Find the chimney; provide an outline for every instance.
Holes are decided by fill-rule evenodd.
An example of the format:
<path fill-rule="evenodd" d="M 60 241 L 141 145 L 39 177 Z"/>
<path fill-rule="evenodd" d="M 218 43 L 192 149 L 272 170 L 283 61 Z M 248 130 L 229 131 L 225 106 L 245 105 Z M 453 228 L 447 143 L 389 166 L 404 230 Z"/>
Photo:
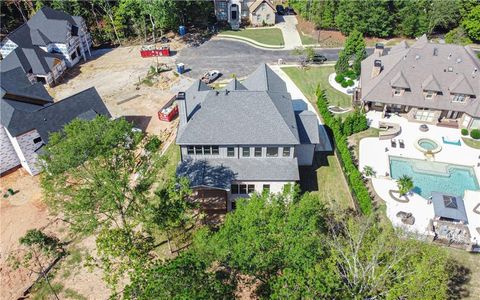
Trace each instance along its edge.
<path fill-rule="evenodd" d="M 186 101 L 185 92 L 179 92 L 176 97 L 177 103 L 177 104 L 179 107 L 180 124 L 187 124 L 188 120 L 187 116 Z"/>
<path fill-rule="evenodd" d="M 378 55 L 378 57 L 381 57 L 383 55 L 384 51 L 384 44 L 382 43 L 376 43 L 375 45 L 374 54 Z"/>
<path fill-rule="evenodd" d="M 379 75 L 381 72 L 383 68 L 381 60 L 374 60 L 374 65 L 372 69 L 371 78 L 373 78 Z"/>

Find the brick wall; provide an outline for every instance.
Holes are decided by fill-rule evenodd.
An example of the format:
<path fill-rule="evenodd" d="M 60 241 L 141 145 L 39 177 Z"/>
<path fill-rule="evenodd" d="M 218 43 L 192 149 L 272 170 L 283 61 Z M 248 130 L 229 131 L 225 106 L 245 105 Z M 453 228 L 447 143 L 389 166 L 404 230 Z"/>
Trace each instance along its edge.
<path fill-rule="evenodd" d="M 29 174 L 33 175 L 37 175 L 42 169 L 38 166 L 38 156 L 35 151 L 42 145 L 41 139 L 35 143 L 34 140 L 40 137 L 39 133 L 35 130 L 30 131 L 16 137 L 12 137 L 6 130 L 12 144 L 19 157 L 21 165 Z"/>

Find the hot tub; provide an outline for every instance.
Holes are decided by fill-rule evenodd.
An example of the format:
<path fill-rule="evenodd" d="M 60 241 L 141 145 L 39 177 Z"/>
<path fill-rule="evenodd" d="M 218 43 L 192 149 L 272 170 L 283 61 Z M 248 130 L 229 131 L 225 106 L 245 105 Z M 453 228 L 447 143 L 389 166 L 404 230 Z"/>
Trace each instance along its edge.
<path fill-rule="evenodd" d="M 440 152 L 442 148 L 440 144 L 440 143 L 437 142 L 429 138 L 423 137 L 418 139 L 417 139 L 414 145 L 417 149 L 418 150 L 426 154 L 434 154 Z"/>

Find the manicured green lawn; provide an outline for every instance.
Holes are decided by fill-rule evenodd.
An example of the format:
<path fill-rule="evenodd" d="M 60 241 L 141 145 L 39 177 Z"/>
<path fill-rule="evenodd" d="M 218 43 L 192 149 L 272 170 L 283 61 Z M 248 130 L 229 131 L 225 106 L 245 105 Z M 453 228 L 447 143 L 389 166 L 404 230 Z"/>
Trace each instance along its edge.
<path fill-rule="evenodd" d="M 242 37 L 249 38 L 260 43 L 275 46 L 280 46 L 284 45 L 284 41 L 282 33 L 280 29 L 276 28 L 269 28 L 267 29 L 245 29 L 237 31 L 224 31 L 219 34 L 221 34 L 237 36 Z"/>
<path fill-rule="evenodd" d="M 333 154 L 321 153 L 316 153 L 313 166 L 304 167 L 300 167 L 300 186 L 303 191 L 313 192 L 318 195 L 321 201 L 333 209 L 340 212 L 344 210 L 352 207 L 352 200 L 342 173 L 340 165 L 337 159 Z"/>
<path fill-rule="evenodd" d="M 462 137 L 463 142 L 468 146 L 476 149 L 480 149 L 480 140 L 475 140 L 468 138 L 464 138 Z"/>
<path fill-rule="evenodd" d="M 298 31 L 298 32 L 300 36 L 302 44 L 303 45 L 314 45 L 318 44 L 318 43 L 317 39 L 310 35 L 304 34 L 299 30 Z"/>
<path fill-rule="evenodd" d="M 320 66 L 318 67 L 309 67 L 305 69 L 298 67 L 286 67 L 282 69 L 292 80 L 314 106 L 316 101 L 315 96 L 317 85 L 319 85 L 321 89 L 325 89 L 330 104 L 346 108 L 351 107 L 352 102 L 351 97 L 336 90 L 328 83 L 328 76 L 335 71 L 333 66 Z"/>
<path fill-rule="evenodd" d="M 180 147 L 173 142 L 173 143 L 169 145 L 168 149 L 166 151 L 163 155 L 167 158 L 167 162 L 165 166 L 163 171 L 159 174 L 160 179 L 163 181 L 173 177 L 175 174 L 177 165 L 180 160 Z"/>

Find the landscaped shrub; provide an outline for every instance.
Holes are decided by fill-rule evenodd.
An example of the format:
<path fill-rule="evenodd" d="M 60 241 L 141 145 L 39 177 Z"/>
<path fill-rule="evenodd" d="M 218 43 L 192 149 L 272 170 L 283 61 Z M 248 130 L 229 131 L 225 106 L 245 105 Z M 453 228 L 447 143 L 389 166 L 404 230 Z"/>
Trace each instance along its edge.
<path fill-rule="evenodd" d="M 325 91 L 317 87 L 316 96 L 317 94 L 317 107 L 325 123 L 332 131 L 335 142 L 339 155 L 339 159 L 343 167 L 343 170 L 347 179 L 348 184 L 358 202 L 359 207 L 362 213 L 366 214 L 370 214 L 372 210 L 372 200 L 368 191 L 368 190 L 363 181 L 361 172 L 357 168 L 354 163 L 349 149 L 346 135 L 343 134 L 342 130 L 342 126 L 339 120 L 333 117 L 332 113 L 328 109 L 328 101 L 326 97 Z M 358 124 L 363 124 L 363 121 L 359 121 Z"/>
<path fill-rule="evenodd" d="M 349 78 L 352 79 L 356 78 L 357 76 L 354 70 L 350 69 L 343 74 L 344 76 Z"/>
<path fill-rule="evenodd" d="M 347 86 L 353 86 L 354 85 L 354 81 L 350 79 L 346 81 Z"/>
<path fill-rule="evenodd" d="M 345 81 L 345 77 L 341 74 L 337 74 L 335 77 L 335 81 L 340 84 Z"/>
<path fill-rule="evenodd" d="M 470 136 L 474 139 L 480 139 L 480 130 L 478 129 L 472 129 L 470 133 Z"/>
<path fill-rule="evenodd" d="M 347 88 L 349 86 L 347 81 L 343 81 L 342 83 L 341 81 L 341 85 L 343 88 Z"/>
<path fill-rule="evenodd" d="M 467 136 L 469 133 L 468 129 L 463 128 L 462 130 L 461 128 L 461 133 L 463 136 Z"/>

